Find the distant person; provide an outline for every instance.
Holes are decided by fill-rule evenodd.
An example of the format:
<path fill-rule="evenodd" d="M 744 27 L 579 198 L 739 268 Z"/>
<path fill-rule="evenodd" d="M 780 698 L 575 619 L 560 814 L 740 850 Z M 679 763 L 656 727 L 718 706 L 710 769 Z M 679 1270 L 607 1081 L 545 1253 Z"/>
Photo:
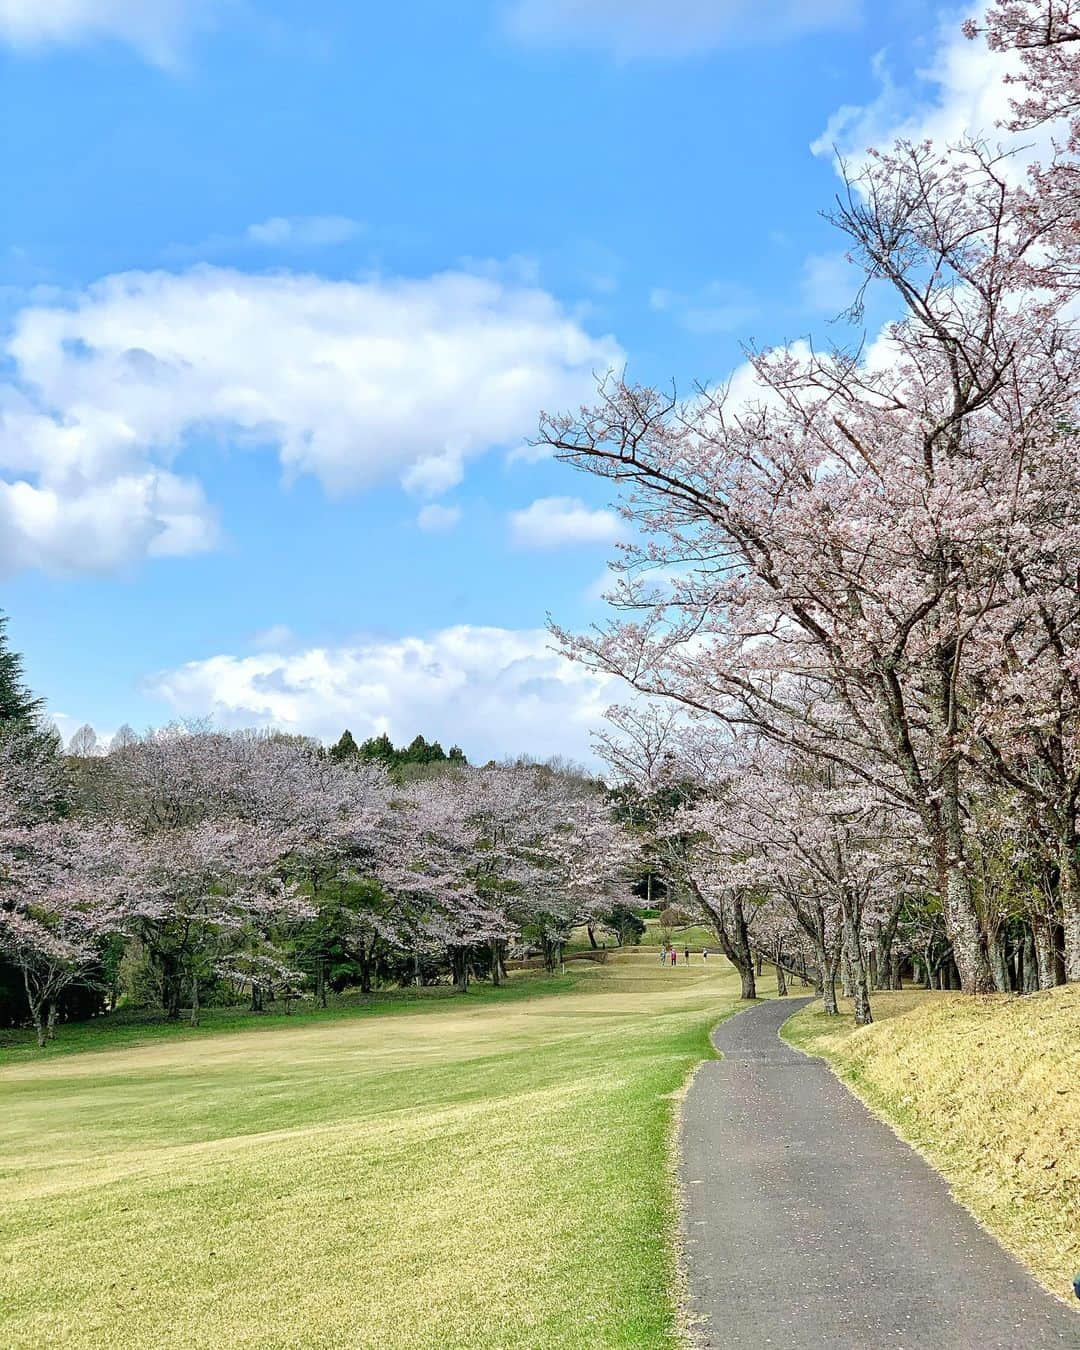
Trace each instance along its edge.
<path fill-rule="evenodd" d="M 670 955 L 670 963 L 672 967 L 677 966 L 677 950 L 672 947 Z"/>
<path fill-rule="evenodd" d="M 707 947 L 703 947 L 702 952 L 703 963 L 707 963 L 709 952 Z"/>
<path fill-rule="evenodd" d="M 684 948 L 684 963 L 688 965 L 690 961 L 691 952 L 688 946 Z"/>
<path fill-rule="evenodd" d="M 661 946 L 659 960 L 661 966 L 665 966 L 667 962 L 668 951 L 666 946 Z"/>

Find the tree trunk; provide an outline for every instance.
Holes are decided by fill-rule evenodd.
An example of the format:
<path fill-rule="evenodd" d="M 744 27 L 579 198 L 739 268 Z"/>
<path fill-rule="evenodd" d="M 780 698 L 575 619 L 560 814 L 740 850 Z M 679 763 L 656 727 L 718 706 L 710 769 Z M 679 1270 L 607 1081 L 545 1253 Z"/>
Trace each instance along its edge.
<path fill-rule="evenodd" d="M 707 917 L 725 956 L 739 971 L 741 983 L 741 998 L 748 1000 L 756 999 L 755 958 L 750 946 L 741 890 L 735 889 L 730 900 L 730 917 L 723 901 L 720 908 L 707 901 L 694 881 L 690 879 L 689 884 L 702 911 Z"/>
<path fill-rule="evenodd" d="M 451 960 L 453 976 L 453 987 L 457 992 L 466 993 L 468 988 L 468 969 L 467 952 L 464 948 L 454 947 L 451 953 Z"/>
<path fill-rule="evenodd" d="M 786 997 L 788 992 L 785 971 L 782 963 L 783 953 L 783 940 L 781 937 L 776 944 L 776 961 L 777 997 Z"/>
<path fill-rule="evenodd" d="M 1043 990 L 1052 988 L 1056 985 L 1055 955 L 1052 925 L 1044 914 L 1033 914 L 1031 919 L 1037 971 L 1038 989 Z"/>
<path fill-rule="evenodd" d="M 1032 927 L 1029 923 L 1025 928 L 1023 947 L 1023 981 L 1022 988 L 1024 993 L 1033 993 L 1039 988 L 1039 969 L 1036 957 L 1035 939 Z"/>
<path fill-rule="evenodd" d="M 593 925 L 590 923 L 586 925 L 591 949 L 595 950 L 598 949 L 598 944 L 596 940 Z"/>
<path fill-rule="evenodd" d="M 492 940 L 489 945 L 490 947 L 490 956 L 491 974 L 493 986 L 498 987 L 501 982 L 501 967 L 500 944 L 498 940 Z"/>
<path fill-rule="evenodd" d="M 191 981 L 191 1004 L 190 1025 L 198 1028 L 200 1017 L 199 979 L 197 974 L 193 974 Z"/>
<path fill-rule="evenodd" d="M 989 941 L 989 953 L 995 991 L 1001 993 L 1010 993 L 1010 986 L 1006 956 L 1006 940 L 1003 926 L 999 924 Z"/>
<path fill-rule="evenodd" d="M 163 957 L 161 961 L 162 979 L 162 997 L 166 1021 L 178 1021 L 181 1013 L 182 987 L 181 974 L 178 961 L 172 957 Z"/>
<path fill-rule="evenodd" d="M 845 945 L 841 958 L 840 970 L 841 978 L 841 988 L 842 996 L 847 999 L 854 998 L 854 984 L 851 963 Z"/>
<path fill-rule="evenodd" d="M 1068 982 L 1080 982 L 1080 864 L 1078 864 L 1076 839 L 1071 833 L 1064 841 L 1060 850 L 1059 867 L 1059 886 L 1064 936 L 1065 977 Z"/>
<path fill-rule="evenodd" d="M 901 957 L 896 951 L 891 949 L 889 955 L 889 989 L 894 990 L 903 990 L 902 962 Z"/>
<path fill-rule="evenodd" d="M 873 1021 L 870 1004 L 868 974 L 860 940 L 858 904 L 850 893 L 845 893 L 842 906 L 845 940 L 852 978 L 855 1021 L 857 1026 L 865 1026 Z"/>
<path fill-rule="evenodd" d="M 964 862 L 962 831 L 957 813 L 956 823 L 950 824 L 948 844 L 949 852 L 942 869 L 943 877 L 944 912 L 947 932 L 952 948 L 960 989 L 967 994 L 982 994 L 994 992 L 995 983 L 968 873 Z"/>

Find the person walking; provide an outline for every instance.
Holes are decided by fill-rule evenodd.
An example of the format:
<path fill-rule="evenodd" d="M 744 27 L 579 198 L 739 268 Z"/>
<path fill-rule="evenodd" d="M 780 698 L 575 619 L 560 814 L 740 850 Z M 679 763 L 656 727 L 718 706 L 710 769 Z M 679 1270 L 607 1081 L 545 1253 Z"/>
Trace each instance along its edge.
<path fill-rule="evenodd" d="M 691 952 L 688 946 L 684 948 L 684 963 L 689 965 Z"/>
<path fill-rule="evenodd" d="M 702 955 L 703 963 L 707 963 L 709 953 L 707 947 L 703 947 L 702 951 Z"/>
<path fill-rule="evenodd" d="M 662 945 L 660 949 L 660 953 L 659 962 L 662 967 L 666 965 L 668 956 L 667 947 Z"/>
<path fill-rule="evenodd" d="M 677 950 L 672 947 L 670 955 L 670 963 L 672 967 L 677 966 Z"/>

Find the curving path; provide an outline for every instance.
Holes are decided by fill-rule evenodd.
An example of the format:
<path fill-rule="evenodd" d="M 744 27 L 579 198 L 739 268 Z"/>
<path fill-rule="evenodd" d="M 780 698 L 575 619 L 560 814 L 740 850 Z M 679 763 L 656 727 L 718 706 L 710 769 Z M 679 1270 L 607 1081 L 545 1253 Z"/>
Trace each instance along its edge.
<path fill-rule="evenodd" d="M 702 1347 L 740 1348 L 809 1346 L 857 1350 L 1029 1350 L 1080 1345 L 1080 1316 L 1047 1293 L 953 1200 L 939 1175 L 863 1106 L 821 1061 L 789 1047 L 777 1037 L 780 1025 L 809 998 L 766 1001 L 722 1024 L 712 1039 L 725 1058 L 700 1066 L 683 1107 L 680 1174 L 684 1193 L 683 1233 L 691 1312 Z"/>

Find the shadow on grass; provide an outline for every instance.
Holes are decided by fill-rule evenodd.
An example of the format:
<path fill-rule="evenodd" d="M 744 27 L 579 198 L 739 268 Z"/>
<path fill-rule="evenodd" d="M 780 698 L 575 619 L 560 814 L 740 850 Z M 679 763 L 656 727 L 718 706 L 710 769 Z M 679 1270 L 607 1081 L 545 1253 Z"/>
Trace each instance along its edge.
<path fill-rule="evenodd" d="M 567 992 L 577 985 L 581 976 L 573 974 L 548 976 L 542 972 L 516 972 L 500 987 L 475 983 L 463 994 L 446 985 L 384 990 L 368 995 L 352 990 L 331 996 L 326 1010 L 308 1001 L 295 1001 L 289 1013 L 281 1003 L 271 1004 L 265 1012 L 255 1013 L 245 1006 L 203 1007 L 199 1026 L 193 1028 L 185 1016 L 180 1022 L 168 1022 L 160 1012 L 137 1009 L 124 1009 L 92 1019 L 59 1024 L 55 1040 L 44 1049 L 38 1048 L 32 1028 L 0 1029 L 0 1065 L 69 1054 L 125 1048 L 162 1040 L 182 1040 L 235 1031 L 246 1031 L 342 1020 L 362 1016 L 416 1013 L 434 1006 L 480 1007 Z"/>

